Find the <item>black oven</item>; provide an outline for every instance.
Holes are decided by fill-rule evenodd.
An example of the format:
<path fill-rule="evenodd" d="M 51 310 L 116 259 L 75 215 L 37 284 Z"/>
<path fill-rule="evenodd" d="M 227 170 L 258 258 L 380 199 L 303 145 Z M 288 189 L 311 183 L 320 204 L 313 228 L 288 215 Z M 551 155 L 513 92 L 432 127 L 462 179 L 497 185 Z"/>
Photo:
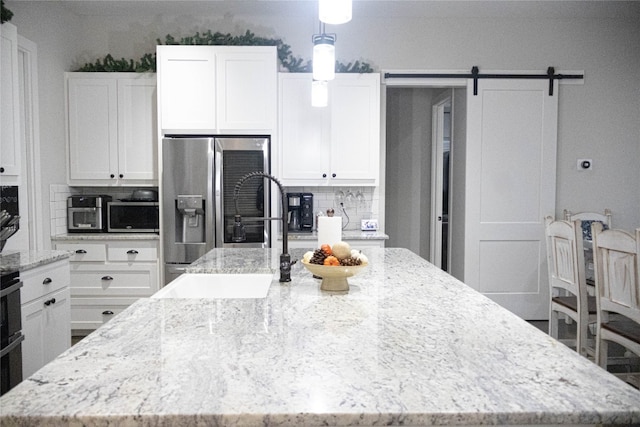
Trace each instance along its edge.
<path fill-rule="evenodd" d="M 22 342 L 24 338 L 21 331 L 21 308 L 20 289 L 23 285 L 20 279 L 18 270 L 14 272 L 1 272 L 0 304 L 0 395 L 5 393 L 22 381 Z"/>
<path fill-rule="evenodd" d="M 145 232 L 159 232 L 159 203 L 150 201 L 120 201 L 116 202 L 109 202 L 107 212 L 108 232 L 134 232 L 138 233 Z"/>

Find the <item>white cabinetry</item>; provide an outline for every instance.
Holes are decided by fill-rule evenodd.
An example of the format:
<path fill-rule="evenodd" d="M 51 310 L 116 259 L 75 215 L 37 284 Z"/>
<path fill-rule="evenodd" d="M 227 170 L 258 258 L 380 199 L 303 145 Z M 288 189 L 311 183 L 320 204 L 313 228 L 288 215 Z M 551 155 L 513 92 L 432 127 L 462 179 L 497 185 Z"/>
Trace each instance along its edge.
<path fill-rule="evenodd" d="M 25 271 L 21 276 L 23 283 L 21 290 L 22 309 L 22 329 L 25 339 L 22 345 L 23 369 L 23 378 L 28 377 L 71 346 L 70 303 L 70 294 L 69 285 L 70 281 L 69 260 L 63 260 L 30 270 Z"/>
<path fill-rule="evenodd" d="M 118 186 L 123 185 L 157 185 L 157 162 L 156 79 L 154 74 L 126 73 L 66 73 L 68 141 L 68 169 L 70 185 Z"/>
<path fill-rule="evenodd" d="M 71 261 L 71 324 L 73 330 L 94 330 L 141 297 L 149 297 L 158 290 L 158 240 L 106 240 L 104 241 L 66 241 L 56 243 L 56 249 L 74 251 Z"/>
<path fill-rule="evenodd" d="M 337 185 L 375 186 L 379 184 L 380 134 L 380 74 L 337 74 L 335 79 L 329 82 L 329 107 L 321 108 L 311 107 L 311 88 L 312 78 L 310 74 L 279 73 L 279 99 L 280 167 L 279 177 L 284 185 L 308 186 Z"/>
<path fill-rule="evenodd" d="M 277 52 L 275 46 L 157 46 L 157 57 L 159 90 L 160 126 L 164 134 L 178 133 L 201 134 L 261 134 L 271 134 L 276 126 L 277 90 Z"/>
<path fill-rule="evenodd" d="M 15 26 L 9 23 L 0 24 L 0 181 L 1 185 L 16 185 L 20 183 L 21 161 L 19 91 L 18 73 L 17 38 L 17 30 Z"/>

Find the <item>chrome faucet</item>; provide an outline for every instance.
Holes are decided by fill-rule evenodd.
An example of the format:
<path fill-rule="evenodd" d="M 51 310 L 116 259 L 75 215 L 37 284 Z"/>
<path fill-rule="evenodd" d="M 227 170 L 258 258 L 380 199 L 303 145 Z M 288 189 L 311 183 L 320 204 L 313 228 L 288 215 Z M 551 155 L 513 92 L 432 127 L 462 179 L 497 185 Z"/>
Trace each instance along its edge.
<path fill-rule="evenodd" d="M 257 171 L 258 172 L 252 172 L 244 176 L 236 183 L 234 192 L 235 212 L 235 219 L 232 238 L 234 242 L 241 242 L 246 240 L 246 235 L 238 207 L 238 198 L 240 190 L 245 181 L 252 178 L 258 178 L 260 177 L 269 179 L 278 185 L 281 195 L 282 217 L 271 217 L 259 218 L 264 221 L 273 220 L 282 220 L 283 250 L 280 256 L 280 282 L 287 282 L 291 281 L 291 267 L 297 260 L 291 260 L 291 256 L 288 253 L 288 231 L 286 215 L 286 194 L 282 185 L 276 178 L 266 173 Z"/>

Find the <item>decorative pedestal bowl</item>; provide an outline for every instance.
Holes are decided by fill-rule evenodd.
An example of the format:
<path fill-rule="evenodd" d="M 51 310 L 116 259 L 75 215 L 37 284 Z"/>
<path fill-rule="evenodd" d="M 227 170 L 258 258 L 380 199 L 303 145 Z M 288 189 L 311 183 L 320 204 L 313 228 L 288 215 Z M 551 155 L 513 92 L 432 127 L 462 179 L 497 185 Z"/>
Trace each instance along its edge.
<path fill-rule="evenodd" d="M 362 271 L 369 264 L 363 264 L 355 266 L 328 266 L 310 263 L 303 261 L 301 261 L 305 268 L 306 268 L 314 275 L 322 278 L 321 290 L 328 291 L 348 291 L 349 289 L 347 278 L 355 275 Z"/>

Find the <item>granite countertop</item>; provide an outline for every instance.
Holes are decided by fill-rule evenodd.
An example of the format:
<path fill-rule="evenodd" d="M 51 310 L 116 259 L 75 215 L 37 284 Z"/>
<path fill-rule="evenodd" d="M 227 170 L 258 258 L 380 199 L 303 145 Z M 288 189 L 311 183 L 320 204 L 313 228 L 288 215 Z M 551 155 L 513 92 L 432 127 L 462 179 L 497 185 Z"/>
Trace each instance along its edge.
<path fill-rule="evenodd" d="M 159 234 L 155 233 L 66 233 L 50 237 L 52 241 L 82 240 L 93 240 L 97 241 L 104 240 L 159 240 Z"/>
<path fill-rule="evenodd" d="M 0 255 L 0 271 L 4 272 L 17 271 L 25 271 L 43 265 L 69 258 L 73 252 L 57 250 L 51 250 L 33 251 L 25 250 L 23 251 L 6 251 Z"/>
<path fill-rule="evenodd" d="M 350 290 L 345 294 L 320 292 L 319 283 L 300 263 L 294 264 L 291 283 L 279 284 L 276 276 L 265 299 L 207 300 L 189 299 L 141 299 L 0 398 L 0 423 L 4 425 L 89 426 L 126 425 L 165 426 L 208 425 L 438 425 L 467 424 L 640 424 L 640 392 L 406 249 L 373 249 L 366 252 L 371 264 L 359 275 L 349 278 Z M 260 268 L 277 269 L 278 251 L 266 249 L 251 254 L 245 250 L 215 249 L 194 268 L 230 271 L 255 264 Z M 297 259 L 305 250 L 291 251 Z"/>
<path fill-rule="evenodd" d="M 342 230 L 342 240 L 386 240 L 390 238 L 387 234 L 377 231 L 344 230 Z M 288 240 L 317 240 L 318 236 L 317 231 L 307 232 L 308 233 L 292 232 L 288 232 Z M 282 235 L 278 234 L 278 240 L 282 241 Z"/>

